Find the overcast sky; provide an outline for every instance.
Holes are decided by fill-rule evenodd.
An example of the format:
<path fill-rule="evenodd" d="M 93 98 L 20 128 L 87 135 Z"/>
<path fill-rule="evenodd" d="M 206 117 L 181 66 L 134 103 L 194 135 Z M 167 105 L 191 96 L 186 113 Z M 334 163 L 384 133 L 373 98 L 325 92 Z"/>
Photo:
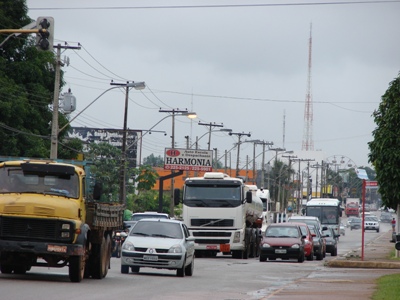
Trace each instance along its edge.
<path fill-rule="evenodd" d="M 248 139 L 274 142 L 274 146 L 296 151 L 301 150 L 305 127 L 304 112 L 307 89 L 310 28 L 312 23 L 312 54 L 311 87 L 313 115 L 312 138 L 315 150 L 321 151 L 327 161 L 343 158 L 359 166 L 368 166 L 368 145 L 375 125 L 372 115 L 392 80 L 399 75 L 400 67 L 400 1 L 347 2 L 258 0 L 212 1 L 121 0 L 107 1 L 57 0 L 27 0 L 29 17 L 50 16 L 55 19 L 55 44 L 67 42 L 71 46 L 81 45 L 81 50 L 65 50 L 61 55 L 69 57 L 69 66 L 63 66 L 66 84 L 63 92 L 70 88 L 77 99 L 77 109 L 71 116 L 75 115 L 110 87 L 110 82 L 145 81 L 148 88 L 142 91 L 131 90 L 128 114 L 128 128 L 148 130 L 168 115 L 158 109 L 186 109 L 197 113 L 198 119 L 192 121 L 182 116 L 176 117 L 175 128 L 176 148 L 186 148 L 186 136 L 190 136 L 192 145 L 198 136 L 200 147 L 207 150 L 208 127 L 199 125 L 198 122 L 222 124 L 237 133 L 251 133 L 251 137 L 242 137 L 242 141 Z M 116 89 L 105 93 L 73 122 L 71 126 L 82 126 L 102 128 L 123 128 L 125 90 Z M 166 117 L 153 130 L 166 131 L 167 135 L 157 132 L 144 136 L 142 158 L 151 154 L 164 156 L 164 149 L 171 146 L 172 118 Z M 218 158 L 227 150 L 232 150 L 239 137 L 216 131 L 211 137 L 211 148 L 218 148 Z M 253 143 L 242 143 L 240 150 L 240 168 L 245 167 L 246 155 L 253 158 Z M 261 164 L 262 146 L 256 146 L 257 166 Z M 232 169 L 236 166 L 236 147 L 231 151 Z M 265 160 L 271 159 L 276 152 L 268 151 Z"/>

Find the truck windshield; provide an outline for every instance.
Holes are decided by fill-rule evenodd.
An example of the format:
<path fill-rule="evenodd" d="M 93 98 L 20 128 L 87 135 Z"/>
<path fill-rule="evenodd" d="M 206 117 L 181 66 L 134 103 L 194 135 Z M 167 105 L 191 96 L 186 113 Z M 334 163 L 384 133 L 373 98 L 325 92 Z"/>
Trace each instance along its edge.
<path fill-rule="evenodd" d="M 241 190 L 240 186 L 207 186 L 201 185 L 203 186 L 186 186 L 183 198 L 184 203 L 189 206 L 202 206 L 209 207 L 207 206 L 220 207 L 235 207 L 241 205 Z"/>
<path fill-rule="evenodd" d="M 0 169 L 0 193 L 32 193 L 51 194 L 68 197 L 75 198 L 79 197 L 79 182 L 77 174 L 69 175 L 60 175 L 40 173 L 25 172 L 19 167 L 5 167 Z"/>

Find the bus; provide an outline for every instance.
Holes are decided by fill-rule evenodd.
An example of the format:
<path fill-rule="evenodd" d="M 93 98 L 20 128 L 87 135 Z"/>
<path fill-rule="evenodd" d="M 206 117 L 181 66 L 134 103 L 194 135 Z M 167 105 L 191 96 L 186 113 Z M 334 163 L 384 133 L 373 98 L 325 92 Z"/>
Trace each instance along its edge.
<path fill-rule="evenodd" d="M 341 221 L 342 211 L 339 200 L 332 198 L 314 198 L 307 202 L 306 207 L 306 216 L 313 216 L 318 217 L 320 221 L 322 226 L 330 227 L 334 229 L 335 234 L 340 235 L 340 225 Z"/>

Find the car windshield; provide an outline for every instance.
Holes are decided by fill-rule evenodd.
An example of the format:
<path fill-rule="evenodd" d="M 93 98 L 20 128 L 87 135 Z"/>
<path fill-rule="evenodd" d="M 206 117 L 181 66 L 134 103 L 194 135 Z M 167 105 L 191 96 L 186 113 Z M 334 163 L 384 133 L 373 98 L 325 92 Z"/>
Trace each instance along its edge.
<path fill-rule="evenodd" d="M 362 219 L 361 221 L 361 218 L 356 218 L 352 220 L 352 223 L 361 223 Z"/>
<path fill-rule="evenodd" d="M 274 226 L 272 227 L 268 227 L 266 231 L 266 237 L 285 237 L 298 238 L 299 236 L 299 232 L 297 228 L 296 227 L 282 226 Z"/>
<path fill-rule="evenodd" d="M 368 216 L 370 217 L 365 217 L 365 220 L 368 221 L 377 221 L 377 218 L 376 217 Z"/>
<path fill-rule="evenodd" d="M 333 234 L 331 230 L 325 230 L 324 232 L 323 230 L 323 235 L 331 237 L 333 237 Z"/>
<path fill-rule="evenodd" d="M 160 237 L 178 239 L 183 239 L 183 234 L 179 223 L 150 221 L 146 221 L 142 220 L 137 222 L 130 232 L 130 236 L 137 236 Z"/>

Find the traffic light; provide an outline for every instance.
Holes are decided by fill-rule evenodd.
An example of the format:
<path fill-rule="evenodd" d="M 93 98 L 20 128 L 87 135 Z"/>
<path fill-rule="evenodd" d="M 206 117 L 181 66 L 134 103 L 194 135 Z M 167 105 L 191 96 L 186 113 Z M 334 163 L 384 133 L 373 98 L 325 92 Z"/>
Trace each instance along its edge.
<path fill-rule="evenodd" d="M 51 51 L 53 50 L 54 34 L 54 21 L 53 17 L 38 17 L 36 23 L 36 27 L 38 31 L 36 38 L 36 46 L 38 50 Z"/>

